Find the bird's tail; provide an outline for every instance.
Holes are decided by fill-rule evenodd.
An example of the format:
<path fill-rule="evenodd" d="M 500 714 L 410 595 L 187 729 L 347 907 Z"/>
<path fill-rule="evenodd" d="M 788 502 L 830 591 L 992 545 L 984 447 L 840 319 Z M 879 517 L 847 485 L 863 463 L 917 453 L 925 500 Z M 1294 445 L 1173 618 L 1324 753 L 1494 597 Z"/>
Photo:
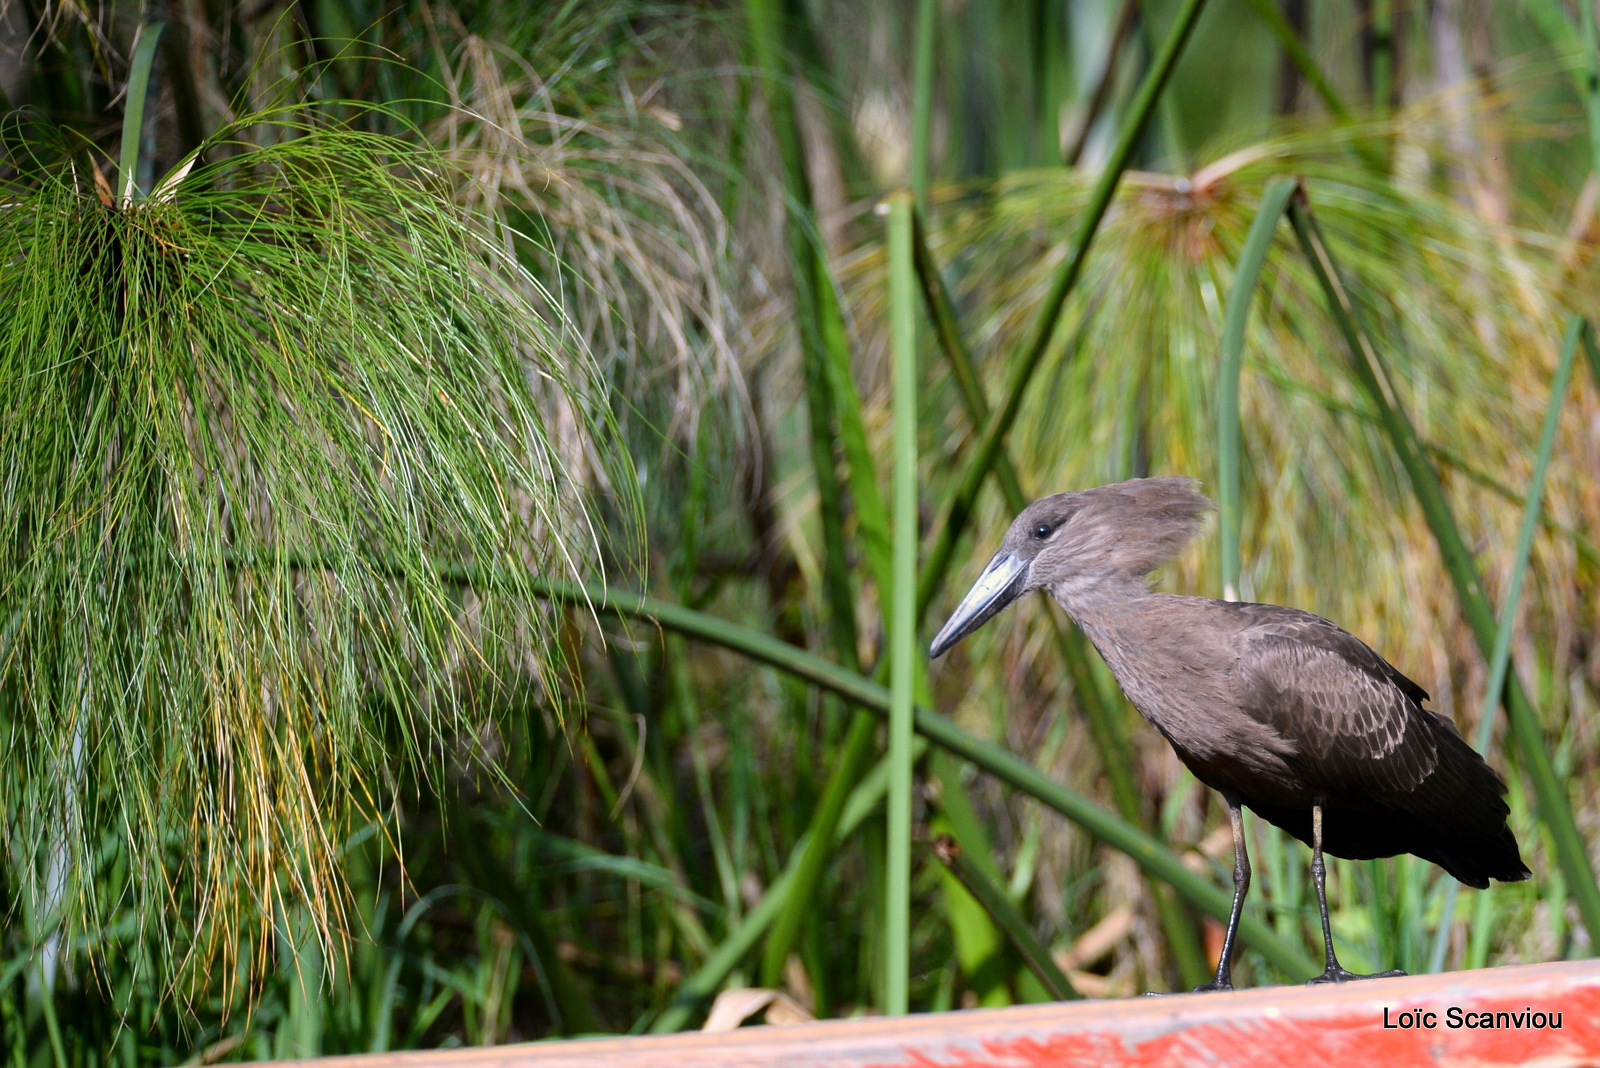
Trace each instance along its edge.
<path fill-rule="evenodd" d="M 1479 889 L 1487 888 L 1491 879 L 1508 882 L 1525 880 L 1532 875 L 1522 858 L 1510 828 L 1503 826 L 1496 836 L 1469 841 L 1441 843 L 1433 847 L 1431 859 L 1463 884 Z"/>

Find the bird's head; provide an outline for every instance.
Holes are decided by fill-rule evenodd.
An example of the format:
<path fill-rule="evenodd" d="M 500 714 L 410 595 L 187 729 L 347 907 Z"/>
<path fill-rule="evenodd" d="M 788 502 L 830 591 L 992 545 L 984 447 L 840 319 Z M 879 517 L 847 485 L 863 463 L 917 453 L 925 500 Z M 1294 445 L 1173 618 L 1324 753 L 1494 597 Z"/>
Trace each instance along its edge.
<path fill-rule="evenodd" d="M 936 658 L 1022 595 L 1039 588 L 1051 589 L 1064 604 L 1108 580 L 1137 582 L 1178 552 L 1198 533 L 1204 514 L 1212 509 L 1211 501 L 1199 492 L 1197 481 L 1180 476 L 1135 480 L 1078 491 L 1055 494 L 1033 502 L 1015 518 L 997 552 L 931 644 L 929 655 Z"/>

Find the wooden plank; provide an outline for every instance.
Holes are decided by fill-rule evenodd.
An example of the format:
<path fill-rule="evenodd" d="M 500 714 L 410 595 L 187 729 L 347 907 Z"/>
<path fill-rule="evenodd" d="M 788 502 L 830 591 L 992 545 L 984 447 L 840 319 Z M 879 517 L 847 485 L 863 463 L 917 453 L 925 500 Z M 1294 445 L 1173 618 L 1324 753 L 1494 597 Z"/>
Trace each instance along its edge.
<path fill-rule="evenodd" d="M 746 1028 L 724 1033 L 589 1039 L 443 1051 L 330 1058 L 300 1062 L 309 1068 L 669 1068 L 673 1066 L 802 1066 L 806 1068 L 1066 1068 L 1116 1066 L 1236 1065 L 1245 1068 L 1298 1068 L 1317 1065 L 1363 1068 L 1445 1065 L 1479 1068 L 1536 1062 L 1543 1068 L 1600 1066 L 1600 961 L 1588 960 L 1358 982 L 1330 988 L 1268 987 L 1231 993 L 1099 1001 Z"/>

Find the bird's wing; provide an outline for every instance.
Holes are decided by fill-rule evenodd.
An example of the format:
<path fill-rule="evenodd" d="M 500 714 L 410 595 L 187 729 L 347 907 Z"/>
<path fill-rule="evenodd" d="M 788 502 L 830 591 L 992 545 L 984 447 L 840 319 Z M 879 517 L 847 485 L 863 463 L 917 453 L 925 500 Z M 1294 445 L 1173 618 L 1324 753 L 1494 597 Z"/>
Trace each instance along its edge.
<path fill-rule="evenodd" d="M 1239 635 L 1238 658 L 1231 677 L 1233 696 L 1242 710 L 1293 742 L 1299 754 L 1298 763 L 1308 785 L 1336 794 L 1412 794 L 1439 767 L 1438 730 L 1445 721 L 1419 704 L 1427 695 L 1360 640 L 1320 617 L 1275 606 L 1246 606 L 1260 610 Z"/>

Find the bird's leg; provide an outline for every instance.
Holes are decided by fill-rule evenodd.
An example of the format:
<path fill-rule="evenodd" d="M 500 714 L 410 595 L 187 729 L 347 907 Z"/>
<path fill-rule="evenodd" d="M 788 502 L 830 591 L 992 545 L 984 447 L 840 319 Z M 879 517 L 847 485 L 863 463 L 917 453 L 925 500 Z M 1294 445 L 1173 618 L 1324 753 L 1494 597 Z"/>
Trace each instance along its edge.
<path fill-rule="evenodd" d="M 1224 795 L 1228 807 L 1233 839 L 1235 859 L 1234 874 L 1234 896 L 1217 970 L 1213 981 L 1195 987 L 1194 992 L 1229 991 L 1233 989 L 1231 978 L 1231 958 L 1234 950 L 1238 925 L 1241 917 L 1243 904 L 1250 884 L 1251 869 L 1246 849 L 1240 802 L 1235 797 Z"/>
<path fill-rule="evenodd" d="M 1319 906 L 1326 953 L 1326 968 L 1323 974 L 1308 981 L 1307 986 L 1356 980 L 1402 976 L 1408 973 L 1398 969 L 1366 975 L 1349 972 L 1339 964 L 1334 951 L 1326 895 L 1326 871 L 1322 845 L 1322 805 L 1318 803 L 1313 805 L 1313 850 L 1312 873 Z"/>

